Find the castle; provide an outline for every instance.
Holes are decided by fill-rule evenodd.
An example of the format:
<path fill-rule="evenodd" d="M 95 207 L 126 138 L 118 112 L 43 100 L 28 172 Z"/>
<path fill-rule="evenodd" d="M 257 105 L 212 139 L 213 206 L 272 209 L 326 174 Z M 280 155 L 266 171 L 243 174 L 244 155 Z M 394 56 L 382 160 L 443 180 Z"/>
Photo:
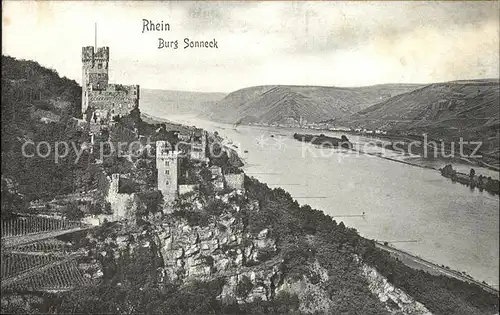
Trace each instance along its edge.
<path fill-rule="evenodd" d="M 183 140 L 190 141 L 185 143 L 190 145 L 180 150 L 175 150 L 165 141 L 156 141 L 156 158 L 157 180 L 157 188 L 162 194 L 165 201 L 168 202 L 174 201 L 177 197 L 196 190 L 199 184 L 190 183 L 180 174 L 186 171 L 185 166 L 181 167 L 181 160 L 188 159 L 195 163 L 208 164 L 209 160 L 207 156 L 207 132 L 202 129 L 196 129 L 188 135 L 180 135 Z M 212 176 L 211 180 L 214 186 L 215 190 L 219 192 L 225 189 L 240 190 L 244 191 L 244 182 L 245 178 L 244 173 L 227 173 L 223 174 L 221 166 L 211 166 L 209 169 Z"/>
<path fill-rule="evenodd" d="M 110 52 L 109 47 L 100 47 L 94 46 L 82 47 L 82 102 L 81 107 L 84 120 L 88 121 L 90 126 L 90 135 L 92 144 L 106 139 L 108 127 L 113 124 L 114 118 L 127 115 L 134 109 L 139 108 L 140 90 L 138 85 L 122 85 L 109 83 L 109 68 Z M 182 156 L 199 163 L 208 163 L 207 150 L 208 143 L 207 132 L 202 129 L 195 129 L 187 134 L 177 136 L 186 146 L 182 149 L 172 150 L 166 141 L 156 141 L 156 148 L 157 189 L 162 193 L 165 201 L 169 202 L 174 200 L 180 195 L 193 191 L 198 185 L 185 182 L 180 175 L 181 169 Z M 128 215 L 126 204 L 133 204 L 136 197 L 134 193 L 123 193 L 119 191 L 121 178 L 119 174 L 114 174 L 110 180 L 110 187 L 108 195 L 108 199 L 113 209 L 117 211 L 116 217 L 123 217 Z M 237 189 L 241 189 L 243 181 L 241 175 L 235 176 L 227 174 L 224 181 L 226 187 Z"/>
<path fill-rule="evenodd" d="M 122 116 L 126 115 L 133 109 L 139 107 L 139 98 L 140 96 L 139 85 L 131 85 L 109 84 L 109 47 L 98 47 L 88 46 L 82 48 L 82 111 L 84 119 L 92 123 L 104 125 L 110 122 L 116 116 Z"/>

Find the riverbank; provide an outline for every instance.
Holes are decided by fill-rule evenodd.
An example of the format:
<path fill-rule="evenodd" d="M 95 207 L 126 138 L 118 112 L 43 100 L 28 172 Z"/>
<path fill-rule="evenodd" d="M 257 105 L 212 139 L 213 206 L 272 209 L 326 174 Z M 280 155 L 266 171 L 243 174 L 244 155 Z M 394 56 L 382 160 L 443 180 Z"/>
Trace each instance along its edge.
<path fill-rule="evenodd" d="M 367 134 L 347 131 L 344 133 L 380 140 L 386 140 L 391 142 L 383 147 L 386 149 L 397 151 L 401 151 L 407 154 L 418 154 L 423 158 L 432 153 L 434 158 L 441 159 L 448 162 L 456 160 L 474 166 L 480 166 L 500 173 L 500 167 L 493 164 L 498 164 L 498 157 L 478 152 L 473 149 L 465 147 L 462 148 L 463 154 L 447 148 L 445 143 L 440 140 L 421 136 L 411 135 L 377 134 Z M 476 157 L 472 157 L 472 155 L 478 155 L 483 156 L 480 158 Z M 417 145 L 411 145 L 412 143 Z"/>
<path fill-rule="evenodd" d="M 397 159 L 385 156 L 380 152 L 375 153 L 371 152 L 367 152 L 353 146 L 353 145 L 344 134 L 341 138 L 331 137 L 327 136 L 323 134 L 318 135 L 306 134 L 302 134 L 294 133 L 293 138 L 299 141 L 304 142 L 310 143 L 317 146 L 321 148 L 336 148 L 340 147 L 351 150 L 355 152 L 364 154 L 365 155 L 373 156 L 387 160 L 408 165 L 429 169 L 438 170 L 438 168 L 407 161 L 401 159 Z"/>
<path fill-rule="evenodd" d="M 442 167 L 438 162 L 441 161 L 442 165 L 451 161 L 457 163 L 454 165 L 460 165 L 462 169 L 467 165 L 476 165 L 472 162 L 464 159 L 453 157 L 445 159 L 439 157 L 430 159 L 425 157 L 428 152 L 420 147 L 414 155 L 414 150 L 410 153 L 409 147 L 412 144 L 406 144 L 382 141 L 383 136 L 376 138 L 376 142 L 368 141 L 367 143 L 359 142 L 355 142 L 355 146 L 350 142 L 344 134 L 341 139 L 323 134 L 302 134 L 294 133 L 293 138 L 299 141 L 306 142 L 319 146 L 321 148 L 335 148 L 341 146 L 366 155 L 378 157 L 387 160 L 417 167 L 441 171 Z M 494 185 L 499 181 L 495 179 L 491 179 L 492 172 L 487 172 L 487 174 L 478 176 L 472 182 L 467 179 L 463 181 L 459 172 L 454 181 L 458 181 L 465 185 L 473 188 L 477 188 L 481 191 L 485 190 L 493 194 L 498 194 L 498 185 Z M 361 149 L 368 146 L 375 146 L 381 148 L 382 152 L 368 152 Z M 428 153 L 434 151 L 434 147 L 430 146 Z M 492 170 L 492 168 L 485 167 L 481 170 Z M 466 165 L 465 163 L 458 163 L 467 161 Z M 490 181 L 495 181 L 495 183 L 490 183 Z M 369 139 L 374 137 L 367 137 Z"/>
<path fill-rule="evenodd" d="M 409 157 L 386 151 L 387 158 L 377 158 L 380 148 L 367 146 L 365 154 L 357 154 L 353 151 L 343 149 L 331 154 L 316 146 L 294 140 L 292 135 L 302 131 L 289 128 L 270 128 L 250 126 L 232 126 L 182 115 L 169 117 L 170 120 L 189 125 L 195 124 L 213 132 L 217 131 L 225 139 L 229 139 L 239 147 L 237 151 L 245 163 L 244 172 L 273 187 L 282 187 L 300 204 L 308 204 L 358 230 L 360 234 L 369 239 L 390 240 L 420 239 L 419 243 L 398 243 L 397 248 L 411 252 L 457 270 L 465 271 L 476 279 L 494 284 L 498 284 L 498 196 L 491 197 L 487 192 L 472 191 L 463 185 L 454 185 L 436 171 L 446 164 L 428 163 L 416 157 Z M 369 139 L 348 137 L 350 141 L 362 147 Z M 416 167 L 399 161 L 400 159 L 406 162 L 433 166 L 429 167 Z M 341 133 L 324 132 L 326 136 L 341 137 Z M 479 168 L 475 168 L 478 173 L 487 174 Z M 364 210 L 367 214 L 364 218 L 359 216 Z M 469 169 L 464 166 L 462 171 Z"/>
<path fill-rule="evenodd" d="M 465 156 L 461 157 L 459 152 L 453 151 L 444 143 L 439 139 L 435 139 L 418 135 L 414 135 L 410 134 L 406 135 L 381 133 L 365 133 L 348 130 L 333 130 L 326 128 L 306 128 L 302 126 L 286 127 L 288 126 L 268 126 L 260 124 L 250 124 L 245 126 L 282 129 L 297 129 L 318 132 L 339 132 L 355 136 L 365 137 L 380 140 L 387 140 L 394 143 L 398 143 L 398 147 L 396 151 L 401 151 L 410 154 L 408 147 L 410 143 L 417 143 L 418 146 L 412 145 L 411 150 L 411 154 L 419 154 L 422 158 L 426 158 L 425 152 L 432 152 L 436 151 L 439 159 L 443 159 L 443 164 L 454 160 L 474 166 L 479 166 L 500 173 L 499 157 L 493 155 L 480 152 L 475 152 L 476 146 L 468 147 L 468 142 L 464 140 L 463 152 Z M 473 157 L 469 157 L 474 154 L 481 155 L 481 158 Z M 394 150 L 391 145 L 385 148 L 387 149 Z M 455 140 L 459 145 L 459 139 Z M 436 148 L 432 145 L 436 142 Z M 423 145 L 426 140 L 427 146 Z"/>
<path fill-rule="evenodd" d="M 453 169 L 452 165 L 449 164 L 444 167 L 440 169 L 441 175 L 447 178 L 449 178 L 454 182 L 458 182 L 473 189 L 477 188 L 481 191 L 485 190 L 490 193 L 494 195 L 500 195 L 500 182 L 489 177 L 481 175 L 475 175 L 475 170 L 471 169 L 469 174 L 462 173 L 457 171 Z"/>
<path fill-rule="evenodd" d="M 422 270 L 435 275 L 443 275 L 454 278 L 458 280 L 474 284 L 479 286 L 486 291 L 496 295 L 500 294 L 498 289 L 484 282 L 481 282 L 464 273 L 449 268 L 449 267 L 435 263 L 410 253 L 376 241 L 376 247 L 388 252 L 398 259 L 407 266 L 415 269 Z"/>

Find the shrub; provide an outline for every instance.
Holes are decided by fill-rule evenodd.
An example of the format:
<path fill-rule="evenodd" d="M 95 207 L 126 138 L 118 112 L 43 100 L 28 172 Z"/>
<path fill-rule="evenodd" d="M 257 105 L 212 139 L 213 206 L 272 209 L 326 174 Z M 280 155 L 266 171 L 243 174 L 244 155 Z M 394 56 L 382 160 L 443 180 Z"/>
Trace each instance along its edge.
<path fill-rule="evenodd" d="M 214 216 L 218 216 L 222 214 L 228 207 L 229 206 L 222 201 L 223 200 L 217 199 L 211 199 L 207 204 L 205 208 L 208 214 Z"/>
<path fill-rule="evenodd" d="M 257 260 L 261 262 L 269 260 L 275 255 L 275 251 L 271 248 L 262 248 L 264 249 L 259 249 L 256 256 Z"/>
<path fill-rule="evenodd" d="M 186 219 L 188 223 L 188 225 L 193 226 L 207 226 L 209 222 L 209 220 L 208 216 L 204 213 L 195 211 L 185 210 L 175 210 L 173 213 L 174 216 Z"/>
<path fill-rule="evenodd" d="M 250 293 L 254 286 L 250 279 L 245 275 L 244 275 L 240 281 L 238 283 L 236 289 L 236 295 L 239 297 L 245 297 Z"/>
<path fill-rule="evenodd" d="M 78 220 L 84 217 L 84 215 L 83 211 L 80 210 L 76 204 L 72 203 L 67 206 L 65 213 L 66 218 L 70 220 Z"/>
<path fill-rule="evenodd" d="M 91 203 L 89 207 L 89 213 L 93 215 L 98 215 L 103 213 L 101 204 L 99 203 Z"/>

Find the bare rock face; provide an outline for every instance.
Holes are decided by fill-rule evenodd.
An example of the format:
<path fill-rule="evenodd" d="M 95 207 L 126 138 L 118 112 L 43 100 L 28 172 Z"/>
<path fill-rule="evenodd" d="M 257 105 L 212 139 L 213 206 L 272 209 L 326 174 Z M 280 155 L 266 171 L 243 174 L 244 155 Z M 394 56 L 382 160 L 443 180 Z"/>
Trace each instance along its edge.
<path fill-rule="evenodd" d="M 165 267 L 172 269 L 166 275 L 170 281 L 182 281 L 191 279 L 210 278 L 214 276 L 222 276 L 230 271 L 244 268 L 248 261 L 257 261 L 256 249 L 265 248 L 272 252 L 276 250 L 274 240 L 269 237 L 269 231 L 264 230 L 255 237 L 244 231 L 243 223 L 230 214 L 223 214 L 216 223 L 211 223 L 207 226 L 190 226 L 183 220 L 177 219 L 163 225 L 156 233 L 161 254 L 163 258 Z"/>
<path fill-rule="evenodd" d="M 237 215 L 239 208 L 232 207 L 230 210 L 212 218 L 206 226 L 190 226 L 187 220 L 181 217 L 170 215 L 155 223 L 148 226 L 145 230 L 128 233 L 120 233 L 112 239 L 102 241 L 103 249 L 112 248 L 112 251 L 104 250 L 102 255 L 120 255 L 124 253 L 132 254 L 136 249 L 146 247 L 155 252 L 163 261 L 163 265 L 159 271 L 160 282 L 166 281 L 181 284 L 194 280 L 207 281 L 218 279 L 226 279 L 219 297 L 221 300 L 241 303 L 251 302 L 257 299 L 270 300 L 274 297 L 278 287 L 282 284 L 283 280 L 281 259 L 277 254 L 277 247 L 269 229 L 265 229 L 253 234 L 246 230 L 242 218 Z M 258 210 L 259 204 L 253 202 L 250 206 Z M 231 202 L 228 198 L 228 205 L 233 206 Z"/>
<path fill-rule="evenodd" d="M 363 265 L 362 270 L 363 274 L 369 282 L 369 288 L 374 294 L 378 296 L 380 300 L 388 305 L 393 305 L 393 307 L 389 307 L 389 311 L 394 314 L 401 314 L 401 313 L 409 315 L 432 315 L 432 313 L 422 304 L 411 297 L 402 290 L 393 285 L 374 268 L 367 265 Z"/>
<path fill-rule="evenodd" d="M 226 282 L 220 295 L 221 299 L 239 302 L 245 302 L 252 301 L 257 298 L 268 300 L 274 295 L 275 288 L 281 280 L 280 262 L 277 258 L 272 259 L 276 252 L 276 245 L 269 232 L 266 228 L 255 235 L 246 232 L 242 219 L 234 215 L 240 209 L 234 209 L 232 213 L 226 211 L 206 226 L 190 226 L 186 220 L 174 216 L 155 226 L 152 232 L 164 265 L 162 276 L 168 281 L 181 283 L 193 280 L 209 280 L 217 278 L 225 278 Z M 250 279 L 251 284 L 249 289 L 244 292 L 238 292 L 238 286 L 243 278 Z M 265 251 L 268 255 L 264 257 L 259 255 L 259 251 Z M 251 205 L 258 208 L 258 204 Z"/>
<path fill-rule="evenodd" d="M 321 285 L 329 279 L 328 272 L 324 267 L 323 269 L 317 261 L 307 266 L 307 268 L 311 274 L 317 275 L 317 283 L 313 283 L 304 275 L 301 280 L 284 279 L 283 283 L 277 288 L 277 293 L 282 291 L 297 294 L 300 301 L 300 311 L 305 314 L 332 314 L 334 302 L 330 299 L 329 295 Z"/>
<path fill-rule="evenodd" d="M 248 303 L 260 299 L 264 301 L 271 300 L 274 296 L 277 288 L 281 282 L 283 276 L 280 267 L 281 261 L 277 260 L 271 260 L 255 268 L 247 267 L 237 269 L 227 276 L 225 284 L 219 297 L 223 302 L 230 303 L 236 302 L 241 303 Z"/>

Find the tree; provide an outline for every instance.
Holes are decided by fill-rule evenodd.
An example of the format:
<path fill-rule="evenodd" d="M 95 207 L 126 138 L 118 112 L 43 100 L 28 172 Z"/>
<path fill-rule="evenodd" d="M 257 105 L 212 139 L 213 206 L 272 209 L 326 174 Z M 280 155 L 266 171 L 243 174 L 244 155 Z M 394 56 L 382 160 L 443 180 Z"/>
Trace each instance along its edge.
<path fill-rule="evenodd" d="M 83 211 L 81 211 L 77 205 L 73 203 L 72 203 L 67 206 L 65 213 L 66 218 L 70 220 L 78 220 L 84 217 L 84 215 Z"/>
<path fill-rule="evenodd" d="M 99 203 L 91 203 L 89 207 L 89 213 L 93 215 L 98 215 L 103 213 L 101 204 Z"/>
<path fill-rule="evenodd" d="M 471 177 L 472 179 L 475 175 L 475 171 L 472 167 L 469 174 L 470 179 Z"/>

